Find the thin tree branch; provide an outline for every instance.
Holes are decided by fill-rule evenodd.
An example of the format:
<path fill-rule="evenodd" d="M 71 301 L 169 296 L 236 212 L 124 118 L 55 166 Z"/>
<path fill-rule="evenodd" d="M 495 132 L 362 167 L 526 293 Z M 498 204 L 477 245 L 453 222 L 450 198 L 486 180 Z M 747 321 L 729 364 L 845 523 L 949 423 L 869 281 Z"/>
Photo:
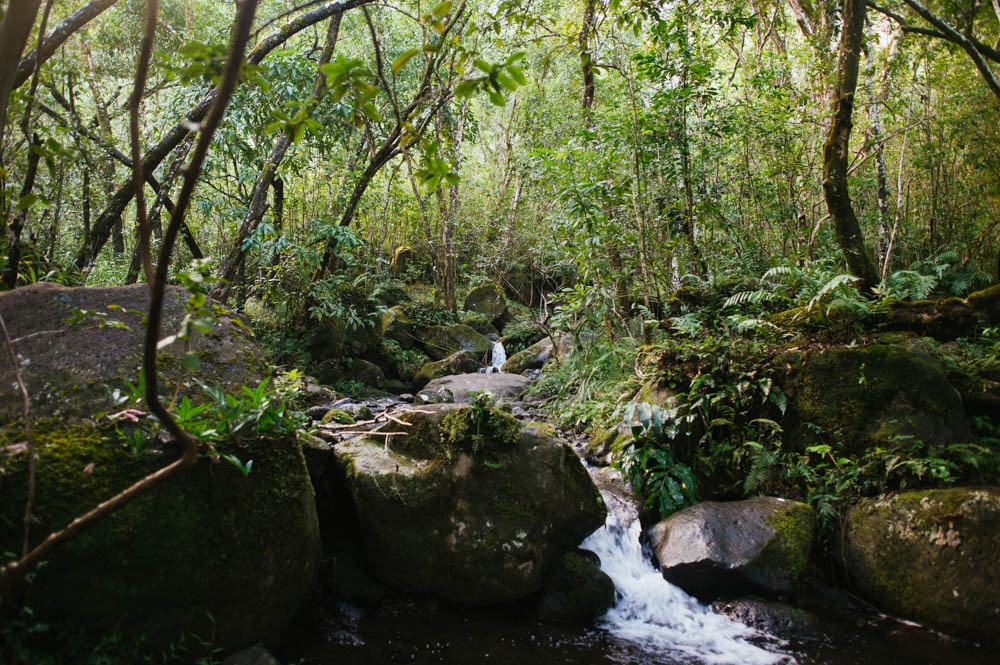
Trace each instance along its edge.
<path fill-rule="evenodd" d="M 46 35 L 44 41 L 40 41 L 39 47 L 31 50 L 21 59 L 18 65 L 13 83 L 13 89 L 20 87 L 27 80 L 38 65 L 50 58 L 66 39 L 87 23 L 107 9 L 115 4 L 119 0 L 93 0 L 86 5 L 73 13 L 57 25 Z M 40 51 L 42 57 L 38 62 L 37 55 Z"/>
<path fill-rule="evenodd" d="M 140 111 L 142 95 L 147 80 L 158 15 L 158 0 L 147 0 L 144 30 L 138 60 L 132 97 L 129 101 L 130 120 L 129 125 L 133 175 L 134 182 L 141 184 L 135 188 L 137 236 L 137 250 L 148 286 L 152 289 L 154 274 L 150 252 L 150 239 L 151 235 L 146 206 L 144 180 L 140 140 Z"/>

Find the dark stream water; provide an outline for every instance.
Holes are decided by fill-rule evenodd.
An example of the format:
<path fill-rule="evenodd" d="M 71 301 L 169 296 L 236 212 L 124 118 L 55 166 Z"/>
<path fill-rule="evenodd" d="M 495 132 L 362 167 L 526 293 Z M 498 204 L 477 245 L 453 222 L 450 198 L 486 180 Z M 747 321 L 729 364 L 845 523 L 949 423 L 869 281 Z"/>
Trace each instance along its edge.
<path fill-rule="evenodd" d="M 587 665 L 690 665 L 709 662 L 742 665 L 740 660 L 709 660 L 647 648 L 614 636 L 599 627 L 579 628 L 540 622 L 531 617 L 531 609 L 477 610 L 424 606 L 414 602 L 390 601 L 377 611 L 365 613 L 358 621 L 357 610 L 348 609 L 345 616 L 332 609 L 319 631 L 298 640 L 283 656 L 290 661 L 299 659 L 308 664 L 369 665 L 494 663 L 500 665 L 570 664 Z M 920 626 L 910 626 L 892 619 L 861 615 L 828 622 L 820 639 L 778 644 L 762 642 L 764 648 L 775 653 L 775 661 L 810 665 L 997 665 L 1000 654 L 950 640 Z"/>

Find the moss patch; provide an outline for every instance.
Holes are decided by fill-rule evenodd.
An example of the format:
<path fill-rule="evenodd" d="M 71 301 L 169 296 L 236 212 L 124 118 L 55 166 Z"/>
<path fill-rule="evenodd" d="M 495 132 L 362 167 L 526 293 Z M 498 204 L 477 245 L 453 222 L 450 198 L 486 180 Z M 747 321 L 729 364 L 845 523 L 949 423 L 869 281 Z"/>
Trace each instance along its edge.
<path fill-rule="evenodd" d="M 55 550 L 28 590 L 27 602 L 49 620 L 62 620 L 94 629 L 95 635 L 119 627 L 130 635 L 148 634 L 156 644 L 176 638 L 181 632 L 215 636 L 217 645 L 234 646 L 277 639 L 311 585 L 318 566 L 319 538 L 313 494 L 300 447 L 296 441 L 261 439 L 220 446 L 219 452 L 255 462 L 247 478 L 230 465 L 201 460 L 196 467 L 164 481 Z M 137 458 L 114 433 L 83 426 L 67 428 L 52 420 L 38 422 L 36 439 L 39 454 L 33 543 L 153 471 L 177 459 L 178 451 L 171 446 L 155 446 Z M 0 492 L 0 551 L 19 551 L 26 482 L 26 460 L 21 456 L 7 462 Z M 5 443 L 20 440 L 17 427 L 7 426 L 0 436 Z M 208 613 L 215 617 L 215 626 L 209 624 Z"/>

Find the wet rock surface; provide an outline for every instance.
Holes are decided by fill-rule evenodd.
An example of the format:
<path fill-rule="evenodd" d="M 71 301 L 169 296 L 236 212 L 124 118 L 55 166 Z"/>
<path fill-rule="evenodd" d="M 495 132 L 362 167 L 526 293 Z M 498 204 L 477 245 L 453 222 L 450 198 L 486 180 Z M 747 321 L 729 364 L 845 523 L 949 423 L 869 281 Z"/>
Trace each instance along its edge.
<path fill-rule="evenodd" d="M 815 528 L 815 517 L 811 508 L 804 504 L 771 497 L 729 502 L 703 502 L 677 512 L 654 526 L 647 534 L 664 578 L 700 598 L 712 598 L 724 593 L 731 594 L 742 588 L 764 593 L 776 594 L 794 589 L 805 567 Z"/>
<path fill-rule="evenodd" d="M 499 401 L 513 401 L 520 397 L 528 388 L 530 381 L 525 377 L 513 374 L 503 373 L 471 373 L 465 374 L 446 376 L 428 383 L 425 389 L 432 391 L 441 391 L 446 390 L 450 392 L 454 402 L 468 403 L 472 401 L 475 393 L 488 393 L 495 399 Z"/>

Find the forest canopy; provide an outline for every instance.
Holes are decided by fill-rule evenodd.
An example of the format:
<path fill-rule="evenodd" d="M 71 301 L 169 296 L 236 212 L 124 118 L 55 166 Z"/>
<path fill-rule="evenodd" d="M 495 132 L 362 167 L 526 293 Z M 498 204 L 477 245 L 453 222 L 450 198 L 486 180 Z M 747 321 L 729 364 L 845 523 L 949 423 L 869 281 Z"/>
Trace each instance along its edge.
<path fill-rule="evenodd" d="M 547 279 L 578 281 L 597 291 L 650 304 L 683 282 L 756 278 L 775 265 L 842 262 L 823 195 L 823 146 L 830 128 L 843 10 L 838 2 L 508 2 L 374 3 L 346 0 L 339 3 L 260 2 L 242 78 L 207 156 L 171 270 L 185 270 L 190 258 L 202 258 L 225 283 L 215 294 L 275 302 L 282 318 L 308 317 L 307 307 L 335 310 L 342 279 L 361 278 L 369 289 L 386 278 L 394 250 L 405 245 L 427 259 L 442 298 L 452 306 L 458 270 L 501 280 L 517 269 Z M 864 6 L 846 177 L 854 209 L 878 279 L 922 261 L 962 275 L 959 286 L 982 285 L 997 269 L 998 180 L 996 67 L 999 10 L 995 2 L 923 3 L 908 0 Z M 40 5 L 12 77 L 3 153 L 4 284 L 8 287 L 45 279 L 80 284 L 123 284 L 142 279 L 130 144 L 129 101 L 143 37 L 146 3 L 131 0 L 78 2 L 10 2 L 4 27 L 26 6 Z M 149 73 L 138 102 L 138 144 L 143 161 L 154 256 L 196 125 L 222 65 L 234 9 L 230 3 L 170 0 L 159 3 Z"/>

